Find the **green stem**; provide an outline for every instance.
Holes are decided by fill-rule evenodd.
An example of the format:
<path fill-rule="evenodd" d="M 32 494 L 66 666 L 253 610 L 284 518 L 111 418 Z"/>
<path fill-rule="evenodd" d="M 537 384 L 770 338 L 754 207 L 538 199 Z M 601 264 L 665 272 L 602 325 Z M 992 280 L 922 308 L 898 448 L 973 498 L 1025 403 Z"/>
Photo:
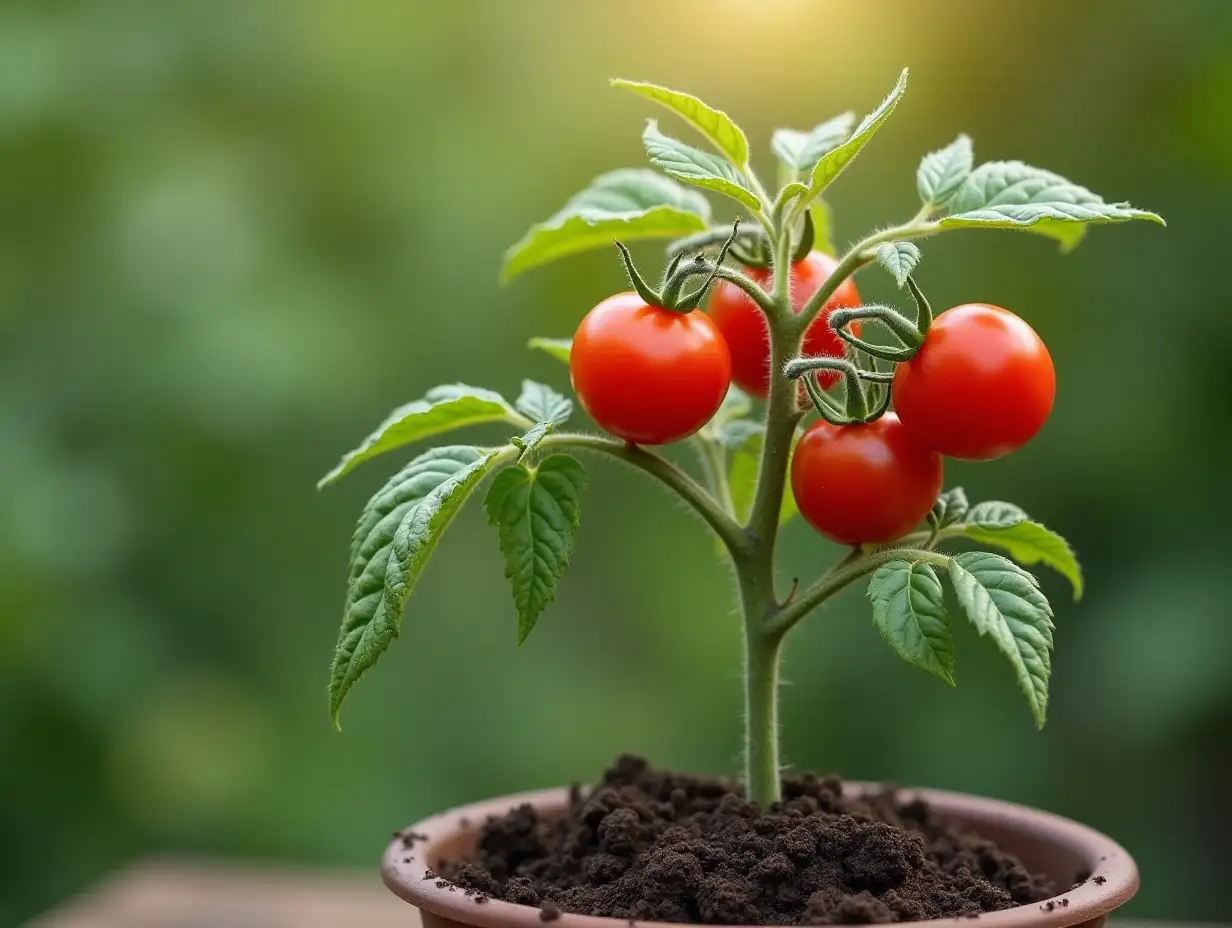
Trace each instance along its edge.
<path fill-rule="evenodd" d="M 781 636 L 769 636 L 746 621 L 745 652 L 745 767 L 747 796 L 767 811 L 780 797 L 780 768 L 778 742 L 777 697 Z"/>
<path fill-rule="evenodd" d="M 557 433 L 545 437 L 538 447 L 544 450 L 556 448 L 573 448 L 603 453 L 623 461 L 649 474 L 674 491 L 698 513 L 725 544 L 735 560 L 747 556 L 750 550 L 750 541 L 743 529 L 694 479 L 673 463 L 641 447 L 598 436 L 575 433 Z"/>

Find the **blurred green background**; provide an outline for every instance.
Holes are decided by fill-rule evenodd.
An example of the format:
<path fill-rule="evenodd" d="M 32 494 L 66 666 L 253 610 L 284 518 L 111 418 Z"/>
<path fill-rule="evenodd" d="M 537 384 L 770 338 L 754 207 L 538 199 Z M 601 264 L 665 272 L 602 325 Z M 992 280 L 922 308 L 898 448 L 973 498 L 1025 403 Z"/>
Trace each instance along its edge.
<path fill-rule="evenodd" d="M 1028 317 L 1051 346 L 1061 382 L 1057 410 L 1039 438 L 1018 455 L 984 466 L 950 464 L 948 477 L 976 498 L 1011 498 L 1070 537 L 1085 561 L 1090 593 L 1076 606 L 1057 577 L 1044 578 L 1060 624 L 1050 726 L 1037 734 L 1008 669 L 989 643 L 960 631 L 957 691 L 899 664 L 878 639 L 858 590 L 793 635 L 785 667 L 784 740 L 794 766 L 1010 797 L 1080 818 L 1126 843 L 1145 872 L 1133 915 L 1232 919 L 1225 883 L 1232 812 L 1232 610 L 1227 593 L 1232 318 L 1222 259 L 1232 228 L 1232 3 L 1177 0 L 966 2 L 455 2 L 255 0 L 2 1 L 0 25 L 0 925 L 40 911 L 138 855 L 169 851 L 374 866 L 390 830 L 460 801 L 597 775 L 619 750 L 646 752 L 660 764 L 730 773 L 737 767 L 740 647 L 730 579 L 699 524 L 640 476 L 594 460 L 579 546 L 558 598 L 522 649 L 494 535 L 474 504 L 458 519 L 413 599 L 401 640 L 349 702 L 344 735 L 330 729 L 324 698 L 353 517 L 402 456 L 374 464 L 322 495 L 313 482 L 393 406 L 455 378 L 513 392 L 524 375 L 567 386 L 564 367 L 520 348 L 529 335 L 566 336 L 587 308 L 622 283 L 615 255 L 597 252 L 496 287 L 501 251 L 598 172 L 643 161 L 638 134 L 650 105 L 606 87 L 610 75 L 649 79 L 695 92 L 738 117 L 764 156 L 773 126 L 806 127 L 845 108 L 868 111 L 909 64 L 912 87 L 893 119 L 832 191 L 840 243 L 914 212 L 917 158 L 967 130 L 980 158 L 1021 158 L 1166 215 L 1170 225 L 1098 229 L 1068 258 L 1037 236 L 964 231 L 925 243 L 921 280 L 936 304 L 991 300 Z M 812 575 L 837 553 L 797 522 L 786 532 L 783 577 Z M 901 299 L 874 269 L 858 279 L 865 298 Z"/>

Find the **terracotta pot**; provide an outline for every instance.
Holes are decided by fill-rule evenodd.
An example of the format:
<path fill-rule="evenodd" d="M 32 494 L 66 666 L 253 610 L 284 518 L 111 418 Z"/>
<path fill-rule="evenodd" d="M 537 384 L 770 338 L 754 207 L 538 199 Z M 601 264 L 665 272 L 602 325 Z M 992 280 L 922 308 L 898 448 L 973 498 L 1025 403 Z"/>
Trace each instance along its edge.
<path fill-rule="evenodd" d="M 936 790 L 912 790 L 946 818 L 997 843 L 1003 849 L 1018 856 L 1033 872 L 1048 874 L 1058 886 L 1069 886 L 1079 872 L 1090 872 L 1092 878 L 1046 902 L 980 915 L 977 922 L 963 921 L 981 928 L 1100 928 L 1109 914 L 1133 896 L 1140 884 L 1136 865 L 1127 852 L 1110 838 L 1071 820 L 1016 804 Z M 548 816 L 567 809 L 568 790 L 556 789 L 515 795 L 461 807 L 420 822 L 409 829 L 426 837 L 408 850 L 399 837 L 389 845 L 382 862 L 382 879 L 394 893 L 420 910 L 425 928 L 544 928 L 538 908 L 493 900 L 480 905 L 471 897 L 424 879 L 425 868 L 443 858 L 454 859 L 473 851 L 478 829 L 488 817 L 502 815 L 519 805 L 529 803 Z M 567 914 L 550 923 L 553 928 L 628 928 L 627 920 Z M 953 927 L 955 919 L 914 922 L 922 928 Z M 849 794 L 858 794 L 872 785 L 847 782 Z"/>

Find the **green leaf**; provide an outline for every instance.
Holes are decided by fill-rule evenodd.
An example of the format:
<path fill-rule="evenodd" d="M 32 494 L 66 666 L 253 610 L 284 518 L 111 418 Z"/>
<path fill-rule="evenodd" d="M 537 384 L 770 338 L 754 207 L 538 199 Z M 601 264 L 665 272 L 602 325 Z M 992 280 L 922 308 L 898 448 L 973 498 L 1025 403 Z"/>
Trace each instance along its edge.
<path fill-rule="evenodd" d="M 1003 556 L 984 552 L 967 552 L 953 557 L 949 564 L 949 573 L 959 606 L 980 634 L 991 637 L 1013 666 L 1020 687 L 1026 697 L 1038 727 L 1043 727 L 1046 718 L 1053 638 L 1052 610 L 1033 576 Z"/>
<path fill-rule="evenodd" d="M 1022 229 L 1055 238 L 1066 252 L 1077 246 L 1089 225 L 1143 219 L 1165 224 L 1163 219 L 1154 213 L 1134 208 L 1124 203 L 1107 203 L 1096 194 L 1054 173 L 1015 161 L 983 163 L 967 177 L 950 204 L 951 214 L 939 220 L 941 228 L 981 228 Z"/>
<path fill-rule="evenodd" d="M 919 248 L 911 242 L 897 242 L 895 243 L 886 243 L 880 246 L 877 253 L 878 260 L 894 277 L 899 288 L 904 286 L 908 277 L 917 265 L 921 256 Z"/>
<path fill-rule="evenodd" d="M 524 380 L 521 394 L 515 404 L 517 410 L 534 422 L 546 422 L 553 426 L 559 425 L 568 420 L 573 410 L 573 402 L 546 385 L 530 380 Z"/>
<path fill-rule="evenodd" d="M 962 487 L 954 487 L 940 495 L 932 510 L 937 521 L 938 527 L 943 528 L 961 521 L 966 516 L 969 506 L 966 495 Z"/>
<path fill-rule="evenodd" d="M 891 114 L 905 91 L 908 73 L 905 68 L 901 73 L 895 87 L 879 106 L 864 118 L 856 128 L 851 137 L 821 158 L 812 170 L 807 198 L 819 195 L 833 182 L 852 161 Z"/>
<path fill-rule="evenodd" d="M 749 421 L 745 419 L 752 410 L 752 400 L 745 392 L 733 384 L 729 388 L 719 408 L 711 419 L 698 433 L 698 437 L 708 441 L 726 442 L 726 434 L 729 424 Z"/>
<path fill-rule="evenodd" d="M 499 393 L 463 384 L 452 384 L 432 388 L 422 398 L 397 408 L 369 435 L 356 448 L 344 455 L 338 465 L 319 481 L 318 488 L 331 484 L 367 460 L 410 443 L 457 428 L 484 423 L 504 421 L 523 427 L 530 425 Z"/>
<path fill-rule="evenodd" d="M 571 348 L 571 339 L 558 339 L 542 337 L 531 337 L 526 345 L 530 348 L 540 350 L 567 364 L 570 358 Z"/>
<path fill-rule="evenodd" d="M 873 576 L 867 592 L 873 607 L 873 621 L 892 651 L 905 662 L 936 676 L 954 686 L 955 651 L 950 619 L 945 609 L 941 584 L 931 566 L 926 563 L 895 560 L 880 567 Z"/>
<path fill-rule="evenodd" d="M 568 563 L 578 532 L 581 497 L 587 482 L 585 470 L 577 459 L 567 454 L 554 454 L 544 459 L 536 469 L 513 467 L 501 472 L 493 481 L 485 501 L 489 521 L 497 529 L 519 618 L 518 637 L 519 644 L 525 640 L 545 606 L 555 598 L 556 586 Z"/>
<path fill-rule="evenodd" d="M 810 205 L 809 209 L 814 227 L 814 248 L 832 256 L 837 256 L 837 250 L 834 239 L 832 212 L 828 202 L 819 196 Z"/>
<path fill-rule="evenodd" d="M 1071 583 L 1075 600 L 1081 599 L 1083 591 L 1083 578 L 1080 564 L 1068 542 L 1060 535 L 1038 522 L 1032 520 L 1019 507 L 1003 502 L 983 502 L 970 509 L 963 524 L 954 525 L 946 531 L 946 537 L 961 537 L 983 544 L 994 545 L 1006 551 L 1016 561 L 1025 566 L 1042 563 L 1056 570 Z"/>
<path fill-rule="evenodd" d="M 744 167 L 748 164 L 749 148 L 745 134 L 726 113 L 712 108 L 695 96 L 648 83 L 613 78 L 610 85 L 628 90 L 640 96 L 658 103 L 680 116 L 703 135 L 729 160 L 736 166 Z"/>
<path fill-rule="evenodd" d="M 486 471 L 499 451 L 465 446 L 434 448 L 413 460 L 372 497 L 362 513 L 352 541 L 350 572 L 344 615 L 334 658 L 329 688 L 330 713 L 336 725 L 343 700 L 360 676 L 379 659 L 399 632 L 403 605 L 439 536 L 470 491 Z"/>
<path fill-rule="evenodd" d="M 619 169 L 600 176 L 549 219 L 532 227 L 525 236 L 505 253 L 500 280 L 506 282 L 524 271 L 566 256 L 597 247 L 610 246 L 616 237 L 625 242 L 650 238 L 675 238 L 706 230 L 711 208 L 704 196 L 681 186 L 649 169 Z"/>
<path fill-rule="evenodd" d="M 655 120 L 649 120 L 643 135 L 644 148 L 652 163 L 670 175 L 685 182 L 721 193 L 738 201 L 754 210 L 762 208 L 759 200 L 749 187 L 749 182 L 739 169 L 723 158 L 701 151 L 660 133 Z"/>
<path fill-rule="evenodd" d="M 785 128 L 775 130 L 772 136 L 771 145 L 774 154 L 791 173 L 792 177 L 809 173 L 823 156 L 840 145 L 849 137 L 855 118 L 854 112 L 845 112 L 818 125 L 808 132 Z"/>
<path fill-rule="evenodd" d="M 953 198 L 971 172 L 973 165 L 973 148 L 971 138 L 961 133 L 949 146 L 924 156 L 917 171 L 917 187 L 921 200 L 924 204 L 938 207 L 943 206 Z"/>

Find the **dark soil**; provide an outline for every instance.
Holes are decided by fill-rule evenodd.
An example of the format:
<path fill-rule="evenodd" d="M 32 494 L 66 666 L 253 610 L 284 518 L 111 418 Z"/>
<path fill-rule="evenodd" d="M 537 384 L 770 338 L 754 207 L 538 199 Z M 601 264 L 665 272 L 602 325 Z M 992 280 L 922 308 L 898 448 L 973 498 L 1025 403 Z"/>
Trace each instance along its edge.
<path fill-rule="evenodd" d="M 483 825 L 474 859 L 438 862 L 437 872 L 480 897 L 541 907 L 545 921 L 565 912 L 638 920 L 745 925 L 875 923 L 969 916 L 1042 901 L 1055 894 L 1048 879 L 1029 873 L 1018 860 L 976 835 L 960 832 L 936 818 L 924 802 L 901 798 L 890 790 L 870 800 L 845 799 L 839 778 L 807 775 L 783 780 L 784 801 L 765 814 L 730 781 L 655 771 L 642 759 L 623 756 L 592 790 L 573 790 L 568 815 L 558 820 L 544 820 L 528 805 Z"/>

